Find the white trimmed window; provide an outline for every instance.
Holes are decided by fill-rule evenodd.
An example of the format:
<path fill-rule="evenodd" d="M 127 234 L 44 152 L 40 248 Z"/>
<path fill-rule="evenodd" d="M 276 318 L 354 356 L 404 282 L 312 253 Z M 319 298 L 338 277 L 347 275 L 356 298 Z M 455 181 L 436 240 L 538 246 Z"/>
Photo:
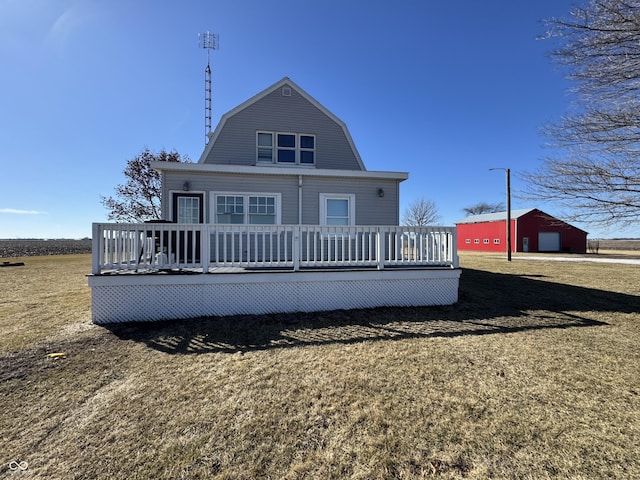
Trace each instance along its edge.
<path fill-rule="evenodd" d="M 351 194 L 320 194 L 320 220 L 322 225 L 333 226 L 344 226 L 355 225 L 355 195 Z"/>
<path fill-rule="evenodd" d="M 257 132 L 257 163 L 273 163 L 273 133 L 261 132 Z"/>
<path fill-rule="evenodd" d="M 280 194 L 246 193 L 214 193 L 212 196 L 213 207 L 212 208 L 215 213 L 214 223 L 221 224 L 240 224 L 271 225 L 280 224 Z"/>
<path fill-rule="evenodd" d="M 280 132 L 266 132 L 258 131 L 256 143 L 257 149 L 257 155 L 256 160 L 257 164 L 275 163 L 280 164 L 288 164 L 311 165 L 315 165 L 315 135 L 309 134 L 288 133 Z"/>
<path fill-rule="evenodd" d="M 177 198 L 177 222 L 180 223 L 193 224 L 200 223 L 200 197 L 189 197 L 181 196 Z"/>
<path fill-rule="evenodd" d="M 489 244 L 490 243 L 489 239 L 483 239 L 483 243 L 485 244 Z"/>
<path fill-rule="evenodd" d="M 493 244 L 499 244 L 501 243 L 499 238 L 495 238 L 493 242 L 495 243 Z"/>

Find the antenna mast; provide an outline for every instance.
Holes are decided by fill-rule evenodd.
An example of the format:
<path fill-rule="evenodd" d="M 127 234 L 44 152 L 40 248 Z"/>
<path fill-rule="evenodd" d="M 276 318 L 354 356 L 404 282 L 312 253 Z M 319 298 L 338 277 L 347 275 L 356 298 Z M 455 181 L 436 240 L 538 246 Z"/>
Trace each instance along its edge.
<path fill-rule="evenodd" d="M 219 38 L 217 34 L 213 34 L 208 31 L 198 35 L 200 48 L 207 49 L 207 65 L 205 69 L 205 145 L 207 145 L 209 141 L 209 134 L 211 133 L 212 125 L 212 75 L 210 65 L 210 54 L 211 50 L 217 50 L 219 46 Z"/>

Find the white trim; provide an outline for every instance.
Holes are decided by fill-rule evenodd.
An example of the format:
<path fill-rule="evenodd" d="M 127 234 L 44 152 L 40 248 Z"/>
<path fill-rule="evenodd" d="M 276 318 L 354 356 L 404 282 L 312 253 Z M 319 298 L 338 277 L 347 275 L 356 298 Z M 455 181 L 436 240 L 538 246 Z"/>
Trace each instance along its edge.
<path fill-rule="evenodd" d="M 287 77 L 284 78 L 257 94 L 223 115 L 220 120 L 213 133 L 210 134 L 209 141 L 198 161 L 199 164 L 204 163 L 226 123 L 234 115 L 254 104 L 263 98 L 284 86 L 289 86 L 299 94 L 340 126 L 353 152 L 358 164 L 362 171 L 366 171 L 366 168 L 345 123 L 337 117 L 301 88 Z"/>
<path fill-rule="evenodd" d="M 319 196 L 320 212 L 319 210 L 320 220 L 320 225 L 327 226 L 326 217 L 327 213 L 326 210 L 326 206 L 327 200 L 331 199 L 340 200 L 347 200 L 349 207 L 349 221 L 348 226 L 352 226 L 356 225 L 355 218 L 355 204 L 356 198 L 355 194 L 322 193 L 320 193 Z"/>
<path fill-rule="evenodd" d="M 244 205 L 244 223 L 239 225 L 253 225 L 247 222 L 249 212 L 248 205 L 248 199 L 250 196 L 265 197 L 275 197 L 275 203 L 276 217 L 274 225 L 281 225 L 282 195 L 281 193 L 273 192 L 236 192 L 214 191 L 210 191 L 210 210 L 212 213 L 210 220 L 210 224 L 218 224 L 216 220 L 217 216 L 216 199 L 219 196 L 240 196 L 244 198 L 246 203 Z M 219 224 L 222 225 L 229 225 L 227 224 Z"/>
<path fill-rule="evenodd" d="M 380 171 L 343 170 L 335 169 L 322 169 L 310 168 L 304 169 L 297 165 L 293 168 L 280 164 L 278 169 L 266 164 L 253 166 L 239 165 L 190 163 L 156 161 L 151 163 L 151 167 L 158 171 L 166 171 L 188 173 L 218 173 L 241 174 L 271 175 L 280 176 L 298 176 L 296 175 L 319 177 L 338 177 L 345 178 L 378 179 L 397 180 L 402 181 L 406 180 L 410 175 L 406 172 Z"/>

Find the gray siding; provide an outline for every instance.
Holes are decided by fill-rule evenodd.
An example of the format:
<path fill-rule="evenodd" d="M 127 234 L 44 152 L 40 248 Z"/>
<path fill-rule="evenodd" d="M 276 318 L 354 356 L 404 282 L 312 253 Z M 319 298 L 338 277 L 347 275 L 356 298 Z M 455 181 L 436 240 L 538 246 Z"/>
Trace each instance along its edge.
<path fill-rule="evenodd" d="M 302 186 L 303 201 L 302 214 L 302 224 L 315 225 L 320 223 L 319 212 L 320 208 L 319 199 L 321 193 L 356 194 L 356 225 L 399 225 L 399 182 L 395 180 L 377 179 L 350 179 L 331 177 L 316 177 L 304 176 Z M 172 204 L 169 191 L 183 191 L 184 182 L 189 181 L 189 192 L 204 192 L 205 223 L 213 223 L 210 208 L 210 192 L 222 192 L 247 193 L 253 192 L 281 194 L 281 224 L 298 224 L 298 175 L 271 176 L 242 174 L 194 174 L 171 172 L 165 172 L 163 176 L 163 217 L 170 220 Z M 384 197 L 379 197 L 377 192 L 380 187 L 384 190 Z"/>
<path fill-rule="evenodd" d="M 280 193 L 282 204 L 281 223 L 286 224 L 298 224 L 298 182 L 297 177 L 289 176 L 271 176 L 228 174 L 200 174 L 196 175 L 180 174 L 171 172 L 166 175 L 163 203 L 164 208 L 163 213 L 164 218 L 170 218 L 171 201 L 169 191 L 182 191 L 184 182 L 189 180 L 191 192 L 204 192 L 205 196 L 204 202 L 205 208 L 205 222 L 212 223 L 212 218 L 210 210 L 210 192 L 219 192 L 250 193 L 254 192 L 265 193 Z"/>
<path fill-rule="evenodd" d="M 316 135 L 316 168 L 327 169 L 361 170 L 356 156 L 341 126 L 292 88 L 291 97 L 282 96 L 281 87 L 228 118 L 214 143 L 205 163 L 244 165 L 256 165 L 256 131 L 269 131 L 312 134 Z"/>
<path fill-rule="evenodd" d="M 393 180 L 363 179 L 351 179 L 324 177 L 308 177 L 303 179 L 303 208 L 302 223 L 316 225 L 320 223 L 319 212 L 319 199 L 321 193 L 355 194 L 356 212 L 356 225 L 399 225 L 398 212 L 399 186 L 397 181 Z M 382 188 L 385 194 L 382 198 L 377 195 L 378 188 Z"/>

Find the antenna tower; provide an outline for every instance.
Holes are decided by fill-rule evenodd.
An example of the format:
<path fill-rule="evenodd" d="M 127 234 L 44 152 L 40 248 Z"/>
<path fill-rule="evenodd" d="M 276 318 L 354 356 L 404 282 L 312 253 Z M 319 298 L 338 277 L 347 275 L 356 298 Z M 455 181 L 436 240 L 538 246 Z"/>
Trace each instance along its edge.
<path fill-rule="evenodd" d="M 213 34 L 208 31 L 198 35 L 200 48 L 207 49 L 207 65 L 205 69 L 205 145 L 208 144 L 209 138 L 209 133 L 211 133 L 212 125 L 212 75 L 210 65 L 210 54 L 211 50 L 217 50 L 219 46 L 219 38 L 217 34 Z"/>

